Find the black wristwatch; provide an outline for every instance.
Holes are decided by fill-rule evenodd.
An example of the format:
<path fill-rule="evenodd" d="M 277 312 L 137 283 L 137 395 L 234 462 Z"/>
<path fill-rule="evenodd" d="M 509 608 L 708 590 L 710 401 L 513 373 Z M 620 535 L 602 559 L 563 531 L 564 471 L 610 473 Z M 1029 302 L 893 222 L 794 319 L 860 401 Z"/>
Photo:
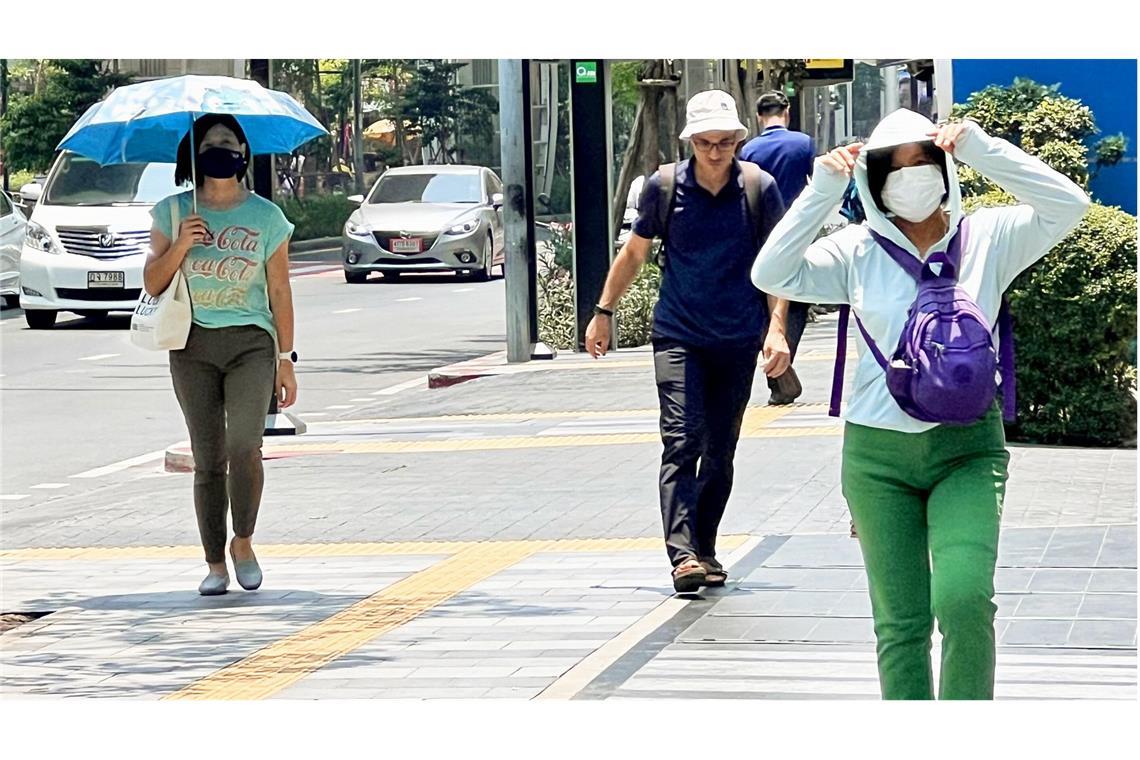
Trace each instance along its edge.
<path fill-rule="evenodd" d="M 298 361 L 298 356 L 295 350 L 291 352 L 283 352 L 279 353 L 279 361 L 289 360 L 295 365 Z"/>
<path fill-rule="evenodd" d="M 614 317 L 614 312 L 599 305 L 595 305 L 593 312 L 596 315 L 604 315 L 608 317 Z"/>

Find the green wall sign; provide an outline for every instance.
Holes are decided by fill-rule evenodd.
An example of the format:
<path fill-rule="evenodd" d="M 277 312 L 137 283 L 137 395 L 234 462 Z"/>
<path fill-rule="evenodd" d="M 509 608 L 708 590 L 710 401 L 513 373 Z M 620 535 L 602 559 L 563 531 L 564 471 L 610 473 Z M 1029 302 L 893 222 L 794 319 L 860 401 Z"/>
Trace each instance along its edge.
<path fill-rule="evenodd" d="M 597 75 L 597 63 L 594 61 L 575 62 L 575 82 L 581 84 L 596 84 L 598 80 Z"/>

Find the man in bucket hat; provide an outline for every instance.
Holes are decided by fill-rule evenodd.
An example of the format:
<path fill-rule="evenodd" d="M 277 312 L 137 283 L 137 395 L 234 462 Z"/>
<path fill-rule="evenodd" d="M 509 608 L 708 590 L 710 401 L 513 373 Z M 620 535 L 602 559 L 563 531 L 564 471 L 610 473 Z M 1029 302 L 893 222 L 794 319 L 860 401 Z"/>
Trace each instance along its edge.
<path fill-rule="evenodd" d="M 673 565 L 673 585 L 677 592 L 692 592 L 703 586 L 723 585 L 727 577 L 716 556 L 716 533 L 731 491 L 735 450 L 761 352 L 767 376 L 780 376 L 791 362 L 784 331 L 788 302 L 765 296 L 751 287 L 750 269 L 756 253 L 785 210 L 774 179 L 753 164 L 739 162 L 734 155 L 747 135 L 731 95 L 715 89 L 694 96 L 687 105 L 687 124 L 679 137 L 692 147 L 692 159 L 660 167 L 645 184 L 630 237 L 616 257 L 586 335 L 586 350 L 596 358 L 605 354 L 611 343 L 613 309 L 650 256 L 653 237 L 662 239 L 663 278 L 652 335 L 663 449 L 660 477 L 660 497 L 667 553 Z"/>

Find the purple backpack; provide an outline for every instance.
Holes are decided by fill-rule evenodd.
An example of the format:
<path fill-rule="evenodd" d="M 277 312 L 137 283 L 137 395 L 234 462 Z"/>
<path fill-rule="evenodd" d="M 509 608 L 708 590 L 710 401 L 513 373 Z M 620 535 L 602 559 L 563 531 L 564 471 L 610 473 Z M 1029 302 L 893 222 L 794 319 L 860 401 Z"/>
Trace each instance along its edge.
<path fill-rule="evenodd" d="M 904 411 L 917 420 L 963 426 L 977 421 L 991 408 L 1001 379 L 1004 418 L 1012 422 L 1016 412 L 1012 330 L 1007 301 L 1003 300 L 998 322 L 1001 351 L 1000 362 L 994 347 L 993 331 L 978 305 L 956 282 L 968 224 L 963 220 L 945 252 L 932 253 L 924 264 L 890 240 L 871 230 L 871 235 L 903 269 L 918 282 L 918 294 L 910 309 L 896 349 L 888 362 L 856 315 L 857 325 L 875 359 L 885 372 L 888 391 Z M 838 345 L 830 415 L 839 416 L 850 306 L 844 305 L 840 311 Z"/>

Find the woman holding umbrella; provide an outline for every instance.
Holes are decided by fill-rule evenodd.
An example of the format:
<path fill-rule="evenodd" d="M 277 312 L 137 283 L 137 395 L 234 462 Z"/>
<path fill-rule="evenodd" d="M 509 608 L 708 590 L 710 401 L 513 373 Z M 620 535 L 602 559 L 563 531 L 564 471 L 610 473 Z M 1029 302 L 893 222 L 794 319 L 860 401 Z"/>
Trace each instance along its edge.
<path fill-rule="evenodd" d="M 282 409 L 296 402 L 297 383 L 294 371 L 294 312 L 289 278 L 288 245 L 294 227 L 275 204 L 249 192 L 243 184 L 252 152 L 239 121 L 229 114 L 207 114 L 196 119 L 178 149 L 175 182 L 193 182 L 193 189 L 166 198 L 153 208 L 152 251 L 143 273 L 147 293 L 162 293 L 180 268 L 187 278 L 192 304 L 192 326 L 184 349 L 169 352 L 174 389 L 188 427 L 194 459 L 194 501 L 200 535 L 209 572 L 198 588 L 202 595 L 226 594 L 230 580 L 225 557 L 227 507 L 232 513 L 234 536 L 228 547 L 238 583 L 248 591 L 260 587 L 263 575 L 251 545 L 264 482 L 261 454 L 262 434 L 271 395 L 276 393 Z"/>

